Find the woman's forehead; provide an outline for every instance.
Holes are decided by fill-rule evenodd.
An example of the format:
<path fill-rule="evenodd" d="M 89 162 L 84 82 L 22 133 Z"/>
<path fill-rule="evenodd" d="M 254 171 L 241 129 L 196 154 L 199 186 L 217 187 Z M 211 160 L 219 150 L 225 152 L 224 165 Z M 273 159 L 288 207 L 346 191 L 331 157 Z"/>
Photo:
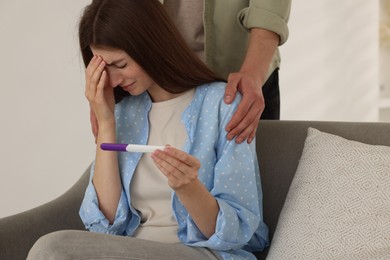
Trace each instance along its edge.
<path fill-rule="evenodd" d="M 122 50 L 110 47 L 102 46 L 90 46 L 93 53 L 95 55 L 101 56 L 101 57 L 109 59 L 109 60 L 106 61 L 108 62 L 111 60 L 116 60 L 122 58 L 124 58 L 128 56 L 126 52 Z"/>

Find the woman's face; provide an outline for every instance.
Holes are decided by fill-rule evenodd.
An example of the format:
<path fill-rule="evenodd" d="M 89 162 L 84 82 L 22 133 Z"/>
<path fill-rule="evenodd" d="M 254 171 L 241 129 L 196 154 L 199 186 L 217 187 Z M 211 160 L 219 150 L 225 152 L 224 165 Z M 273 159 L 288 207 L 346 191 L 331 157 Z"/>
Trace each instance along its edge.
<path fill-rule="evenodd" d="M 124 90 L 135 96 L 141 94 L 147 90 L 150 94 L 154 92 L 156 88 L 161 89 L 156 84 L 149 76 L 127 53 L 119 49 L 112 48 L 106 47 L 95 47 L 91 46 L 91 50 L 95 56 L 99 56 L 105 61 L 106 65 L 106 71 L 108 75 L 109 85 L 114 88 L 114 87 L 119 86 Z"/>

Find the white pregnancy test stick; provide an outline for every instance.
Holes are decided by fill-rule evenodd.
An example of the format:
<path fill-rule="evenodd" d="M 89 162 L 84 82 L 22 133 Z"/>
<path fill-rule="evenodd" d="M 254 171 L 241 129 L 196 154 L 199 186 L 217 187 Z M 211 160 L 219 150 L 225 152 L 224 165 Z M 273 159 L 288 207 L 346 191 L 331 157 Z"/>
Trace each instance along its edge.
<path fill-rule="evenodd" d="M 146 153 L 150 153 L 158 149 L 162 149 L 161 150 L 165 148 L 165 146 L 142 145 L 132 144 L 128 144 L 108 143 L 102 143 L 101 146 L 100 146 L 102 150 L 110 151 L 114 151 L 133 152 Z"/>

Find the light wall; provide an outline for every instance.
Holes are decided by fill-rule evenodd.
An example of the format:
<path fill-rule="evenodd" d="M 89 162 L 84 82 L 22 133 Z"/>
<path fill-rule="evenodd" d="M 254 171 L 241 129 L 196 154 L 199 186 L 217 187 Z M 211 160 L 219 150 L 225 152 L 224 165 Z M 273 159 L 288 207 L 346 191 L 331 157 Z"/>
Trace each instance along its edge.
<path fill-rule="evenodd" d="M 379 44 L 378 27 L 379 8 L 378 1 L 354 0 L 317 0 L 313 1 L 301 0 L 294 0 L 289 24 L 290 30 L 290 37 L 286 44 L 281 47 L 282 56 L 281 77 L 280 81 L 282 92 L 282 118 L 296 120 L 363 121 L 378 121 L 378 98 L 379 92 L 378 65 L 378 48 Z"/>
<path fill-rule="evenodd" d="M 65 192 L 79 177 L 92 160 L 94 155 L 94 141 L 90 133 L 89 120 L 89 109 L 83 93 L 84 86 L 83 67 L 77 48 L 76 26 L 81 10 L 89 1 L 36 0 L 32 1 L 15 0 L 0 2 L 0 55 L 1 59 L 0 66 L 1 83 L 0 92 L 0 116 L 1 120 L 0 135 L 0 218 L 29 209 L 49 201 Z M 283 62 L 281 71 L 282 109 L 282 118 L 294 120 L 326 120 L 375 121 L 377 117 L 378 78 L 377 73 L 377 8 L 376 1 L 357 0 L 318 0 L 314 1 L 300 0 L 293 0 L 293 5 L 290 26 L 290 40 L 281 48 Z"/>
<path fill-rule="evenodd" d="M 88 106 L 84 98 L 83 69 L 80 56 L 77 50 L 77 23 L 82 7 L 90 1 L 37 0 L 33 1 L 14 0 L 0 2 L 0 76 L 0 116 L 1 120 L 0 135 L 1 148 L 0 153 L 0 217 L 16 213 L 40 205 L 62 194 L 76 181 L 93 158 L 93 140 L 90 136 Z"/>

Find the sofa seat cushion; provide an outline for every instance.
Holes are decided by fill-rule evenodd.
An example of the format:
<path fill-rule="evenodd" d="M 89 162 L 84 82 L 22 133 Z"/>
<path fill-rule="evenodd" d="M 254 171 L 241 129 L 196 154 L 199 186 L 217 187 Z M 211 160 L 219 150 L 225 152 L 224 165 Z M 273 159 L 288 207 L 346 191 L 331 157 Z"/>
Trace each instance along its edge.
<path fill-rule="evenodd" d="M 296 259 L 390 259 L 390 147 L 370 145 L 345 139 L 341 137 L 309 128 L 302 155 L 295 175 L 291 185 L 277 225 L 268 256 L 267 260 Z"/>

